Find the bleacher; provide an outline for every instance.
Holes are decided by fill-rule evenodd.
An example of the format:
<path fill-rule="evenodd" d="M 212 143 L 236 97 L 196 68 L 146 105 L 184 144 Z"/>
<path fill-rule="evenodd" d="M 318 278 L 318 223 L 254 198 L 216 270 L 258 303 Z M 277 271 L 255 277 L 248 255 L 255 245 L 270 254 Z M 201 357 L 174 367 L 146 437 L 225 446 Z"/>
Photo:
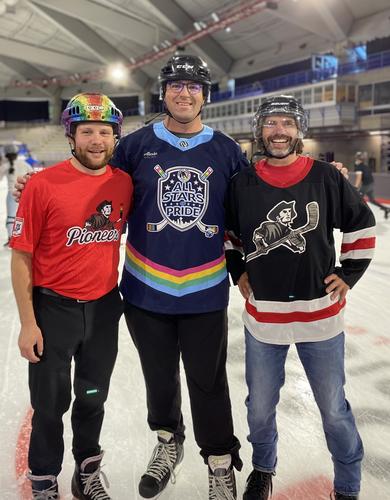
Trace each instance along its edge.
<path fill-rule="evenodd" d="M 0 131 L 0 144 L 4 144 L 8 142 L 17 141 L 26 144 L 33 156 L 46 166 L 50 165 L 69 157 L 70 152 L 67 140 L 64 135 L 64 128 L 59 125 L 31 125 L 21 124 L 20 127 L 7 128 Z M 134 131 L 143 126 L 143 122 L 139 121 L 139 116 L 136 121 L 133 117 L 126 117 L 123 124 L 122 135 L 126 135 Z"/>

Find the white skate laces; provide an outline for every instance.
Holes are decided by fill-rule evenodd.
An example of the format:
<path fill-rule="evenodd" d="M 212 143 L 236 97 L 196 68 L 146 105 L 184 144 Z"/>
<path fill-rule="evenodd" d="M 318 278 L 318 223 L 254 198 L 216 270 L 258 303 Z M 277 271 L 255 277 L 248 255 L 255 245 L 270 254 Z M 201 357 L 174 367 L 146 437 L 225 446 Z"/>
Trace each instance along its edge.
<path fill-rule="evenodd" d="M 236 500 L 236 490 L 234 472 L 232 466 L 232 458 L 230 454 L 226 455 L 220 456 L 208 456 L 209 474 L 209 500 Z"/>

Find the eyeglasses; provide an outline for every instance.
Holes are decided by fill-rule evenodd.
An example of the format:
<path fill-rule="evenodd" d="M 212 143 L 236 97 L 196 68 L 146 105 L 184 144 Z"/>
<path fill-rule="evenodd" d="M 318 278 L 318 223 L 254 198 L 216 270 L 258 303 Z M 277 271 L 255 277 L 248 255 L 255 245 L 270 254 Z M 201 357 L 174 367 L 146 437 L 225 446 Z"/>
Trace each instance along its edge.
<path fill-rule="evenodd" d="M 186 83 L 184 82 L 178 81 L 174 81 L 172 82 L 168 82 L 167 84 L 167 88 L 172 92 L 178 94 L 183 91 L 183 90 L 185 86 L 189 94 L 194 95 L 195 95 L 202 91 L 203 87 L 203 85 L 199 83 L 193 82 Z"/>
<path fill-rule="evenodd" d="M 292 128 L 296 128 L 297 126 L 295 120 L 292 118 L 287 118 L 279 120 L 269 119 L 265 119 L 262 125 L 263 127 L 270 128 L 275 128 L 279 126 L 280 126 L 287 129 Z"/>

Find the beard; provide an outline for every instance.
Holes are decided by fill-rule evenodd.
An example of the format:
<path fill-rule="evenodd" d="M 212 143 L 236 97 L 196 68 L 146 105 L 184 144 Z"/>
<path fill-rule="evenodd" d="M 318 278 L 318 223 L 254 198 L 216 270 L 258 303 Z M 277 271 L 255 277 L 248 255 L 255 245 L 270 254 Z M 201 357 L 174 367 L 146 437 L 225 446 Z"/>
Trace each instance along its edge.
<path fill-rule="evenodd" d="M 270 136 L 267 140 L 265 144 L 267 150 L 273 157 L 278 158 L 283 158 L 287 156 L 292 153 L 295 149 L 296 143 L 298 139 L 285 135 L 273 135 L 275 136 Z M 287 142 L 283 144 L 275 145 L 272 141 L 274 140 L 286 140 Z"/>
<path fill-rule="evenodd" d="M 107 149 L 104 154 L 101 160 L 94 160 L 87 151 L 83 150 L 76 145 L 74 152 L 74 155 L 79 162 L 85 167 L 91 170 L 98 170 L 106 166 L 111 158 L 113 154 L 114 148 Z"/>

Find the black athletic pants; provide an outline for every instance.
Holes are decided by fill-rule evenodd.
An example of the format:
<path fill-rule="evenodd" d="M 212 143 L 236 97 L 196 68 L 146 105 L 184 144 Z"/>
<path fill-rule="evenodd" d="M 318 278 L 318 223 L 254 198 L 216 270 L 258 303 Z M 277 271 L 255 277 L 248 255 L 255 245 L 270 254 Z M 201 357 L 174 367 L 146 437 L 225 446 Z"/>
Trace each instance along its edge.
<path fill-rule="evenodd" d="M 389 208 L 379 202 L 375 199 L 374 188 L 374 183 L 370 183 L 372 184 L 363 185 L 360 187 L 360 191 L 363 196 L 366 195 L 369 201 L 370 202 L 381 209 L 382 210 L 386 212 Z"/>
<path fill-rule="evenodd" d="M 146 385 L 147 396 L 148 422 L 152 430 L 164 430 L 174 433 L 179 442 L 184 442 L 184 427 L 181 409 L 181 396 L 179 366 L 180 354 L 182 359 L 186 376 L 190 399 L 194 433 L 200 452 L 206 463 L 208 455 L 217 455 L 232 454 L 233 464 L 240 470 L 242 465 L 238 453 L 240 443 L 233 433 L 232 414 L 226 372 L 227 338 L 227 311 L 223 310 L 208 313 L 175 315 L 158 314 L 135 307 L 125 301 L 125 317 L 131 335 L 139 354 Z"/>
<path fill-rule="evenodd" d="M 72 408 L 73 454 L 78 465 L 87 457 L 95 456 L 100 453 L 99 439 L 104 415 L 104 406 L 117 353 L 119 319 L 123 311 L 123 305 L 117 287 L 98 300 L 81 303 L 76 300 L 46 295 L 35 288 L 33 298 L 35 317 L 44 337 L 44 352 L 41 360 L 35 364 L 29 363 L 29 382 L 31 403 L 34 410 L 29 453 L 29 467 L 33 475 L 58 475 L 61 469 L 64 450 L 62 416 L 69 408 L 71 401 L 71 363 L 74 358 L 74 375 L 73 386 L 75 398 Z"/>

